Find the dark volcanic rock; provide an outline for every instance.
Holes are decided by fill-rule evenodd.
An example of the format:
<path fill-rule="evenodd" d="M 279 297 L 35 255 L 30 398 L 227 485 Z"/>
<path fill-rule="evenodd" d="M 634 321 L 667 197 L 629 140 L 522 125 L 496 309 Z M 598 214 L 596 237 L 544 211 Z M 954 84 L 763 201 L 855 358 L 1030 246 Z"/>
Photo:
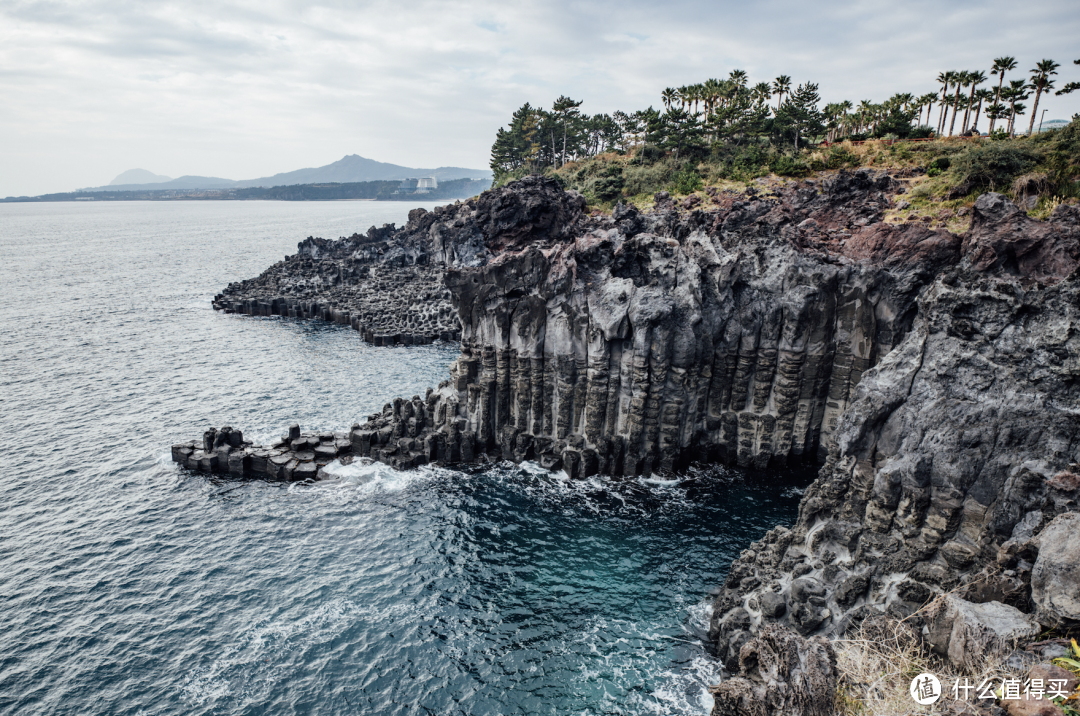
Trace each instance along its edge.
<path fill-rule="evenodd" d="M 863 604 L 910 613 L 933 595 L 966 584 L 967 599 L 1006 601 L 1030 611 L 1032 563 L 1038 553 L 1037 535 L 1056 515 L 1077 510 L 1080 484 L 1055 477 L 1080 460 L 1080 287 L 1075 279 L 1059 280 L 1056 267 L 1029 266 L 1026 285 L 998 266 L 974 262 L 965 253 L 964 264 L 986 267 L 987 274 L 973 269 L 945 272 L 919 297 L 917 318 L 904 340 L 864 377 L 839 421 L 825 466 L 801 502 L 799 520 L 792 530 L 778 529 L 750 549 L 757 555 L 753 563 L 737 562 L 714 608 L 712 633 L 722 654 L 730 654 L 744 641 L 743 628 L 727 619 L 758 591 L 800 575 L 823 580 L 828 586 L 819 614 L 829 613 L 810 633 L 843 632 L 846 614 Z M 768 620 L 804 627 L 794 611 L 778 618 L 753 614 L 750 631 Z M 867 593 L 852 599 L 852 579 L 868 584 Z"/>
<path fill-rule="evenodd" d="M 417 335 L 460 335 L 462 351 L 447 381 L 421 398 L 398 399 L 353 429 L 346 444 L 354 453 L 401 468 L 482 460 L 533 460 L 577 478 L 668 472 L 696 459 L 762 466 L 812 458 L 824 461 L 818 480 L 806 491 L 795 526 L 775 528 L 734 563 L 714 605 L 710 634 L 729 669 L 764 625 L 781 624 L 803 635 L 837 634 L 869 613 L 909 614 L 936 595 L 955 588 L 968 603 L 1001 602 L 1030 613 L 1033 587 L 1060 595 L 1068 569 L 1040 569 L 1040 533 L 1056 516 L 1078 510 L 1080 450 L 1080 211 L 1061 205 L 1047 222 L 1034 221 L 1000 195 L 981 196 L 963 237 L 913 224 L 890 226 L 880 220 L 900 186 L 885 174 L 860 171 L 743 194 L 712 192 L 709 209 L 681 210 L 662 192 L 652 213 L 619 205 L 610 217 L 584 215 L 584 200 L 547 179 L 531 178 L 433 212 L 414 211 L 405 229 L 389 227 L 339 242 L 307 241 L 300 252 L 217 304 L 352 322 L 381 343 L 402 340 L 410 311 L 434 311 Z M 210 431 L 201 442 L 173 447 L 174 460 L 198 470 L 230 469 L 236 448 Z M 244 473 L 272 474 L 284 450 L 243 449 Z M 301 454 L 327 460 L 330 443 L 317 441 L 285 462 L 279 473 L 303 475 Z M 1037 590 L 1041 619 L 1067 625 L 1060 601 Z M 272 293 L 313 284 L 318 300 L 274 299 Z"/>
<path fill-rule="evenodd" d="M 774 624 L 761 630 L 760 634 L 741 647 L 737 675 L 710 689 L 714 697 L 712 716 L 828 716 L 833 714 L 838 675 L 835 654 L 829 643 L 819 636 L 808 640 Z"/>

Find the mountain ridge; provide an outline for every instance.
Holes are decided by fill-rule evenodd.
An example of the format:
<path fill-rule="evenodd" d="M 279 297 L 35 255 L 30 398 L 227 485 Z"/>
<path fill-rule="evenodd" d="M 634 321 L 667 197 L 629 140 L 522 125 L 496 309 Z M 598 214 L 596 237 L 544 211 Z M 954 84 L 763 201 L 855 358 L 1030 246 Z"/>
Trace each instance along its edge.
<path fill-rule="evenodd" d="M 490 170 L 458 167 L 414 168 L 372 160 L 355 154 L 350 154 L 335 162 L 321 167 L 305 168 L 254 179 L 240 180 L 192 175 L 187 175 L 165 181 L 159 181 L 118 184 L 114 182 L 131 175 L 160 177 L 145 170 L 130 170 L 121 174 L 110 185 L 85 188 L 79 191 L 116 191 L 145 189 L 148 184 L 153 184 L 155 190 L 182 189 L 211 189 L 265 187 L 318 183 L 343 183 L 388 180 L 400 180 L 413 177 L 432 176 L 442 181 L 460 178 L 483 178 L 491 176 Z"/>

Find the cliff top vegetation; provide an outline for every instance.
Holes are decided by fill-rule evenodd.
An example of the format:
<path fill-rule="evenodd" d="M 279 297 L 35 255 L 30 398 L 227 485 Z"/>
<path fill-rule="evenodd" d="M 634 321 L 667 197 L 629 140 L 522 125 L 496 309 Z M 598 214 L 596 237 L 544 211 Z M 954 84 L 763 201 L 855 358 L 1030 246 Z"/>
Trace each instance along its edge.
<path fill-rule="evenodd" d="M 560 96 L 550 111 L 526 104 L 515 112 L 508 127 L 498 130 L 491 161 L 496 186 L 528 174 L 550 174 L 584 195 L 592 207 L 606 211 L 619 201 L 649 206 L 656 192 L 665 191 L 677 197 L 812 176 L 848 168 L 867 167 L 893 170 L 909 184 L 910 196 L 885 218 L 890 221 L 927 220 L 960 231 L 966 209 L 982 191 L 993 190 L 1009 193 L 1035 215 L 1048 214 L 1059 203 L 1080 199 L 1080 122 L 1075 120 L 1064 128 L 1036 133 L 1035 118 L 1040 100 L 1052 90 L 1059 65 L 1049 59 L 1038 62 L 1027 79 L 1005 79 L 1018 65 L 1013 57 L 999 57 L 986 72 L 942 72 L 937 79 L 942 89 L 921 95 L 899 93 L 879 105 L 870 101 L 830 103 L 819 109 L 818 85 L 808 82 L 795 86 L 787 75 L 751 86 L 745 72 L 733 70 L 727 78 L 662 91 L 662 108 L 588 116 L 581 112 L 581 101 Z M 1034 99 L 1026 133 L 1018 121 L 1029 111 L 1023 100 Z M 1063 95 L 1080 88 L 1080 83 L 1070 82 L 1056 92 Z M 996 80 L 991 89 L 978 88 L 989 80 Z M 985 118 L 987 134 L 978 129 Z"/>

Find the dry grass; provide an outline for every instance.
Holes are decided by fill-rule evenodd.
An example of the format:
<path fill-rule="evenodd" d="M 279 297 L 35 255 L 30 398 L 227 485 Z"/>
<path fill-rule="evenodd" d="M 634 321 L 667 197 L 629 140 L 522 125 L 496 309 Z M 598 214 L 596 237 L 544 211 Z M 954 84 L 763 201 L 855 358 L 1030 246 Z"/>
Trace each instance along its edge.
<path fill-rule="evenodd" d="M 835 710 L 842 716 L 903 716 L 918 714 L 958 714 L 972 712 L 974 701 L 953 700 L 951 690 L 956 680 L 965 680 L 978 686 L 986 679 L 1021 678 L 1025 675 L 1008 668 L 1001 657 L 987 657 L 973 670 L 962 672 L 934 653 L 913 626 L 917 617 L 927 617 L 941 607 L 943 596 L 926 604 L 914 614 L 902 620 L 883 615 L 865 620 L 853 636 L 832 641 L 838 660 L 839 679 Z M 937 703 L 925 706 L 917 704 L 910 696 L 909 690 L 912 679 L 923 673 L 931 673 L 938 677 L 942 686 L 943 696 Z"/>
<path fill-rule="evenodd" d="M 1050 185 L 1048 177 L 1045 173 L 1036 172 L 1024 174 L 1015 178 L 1011 186 L 1011 191 L 1013 198 L 1019 202 L 1025 201 L 1028 197 L 1037 196 L 1044 194 L 1050 190 Z"/>

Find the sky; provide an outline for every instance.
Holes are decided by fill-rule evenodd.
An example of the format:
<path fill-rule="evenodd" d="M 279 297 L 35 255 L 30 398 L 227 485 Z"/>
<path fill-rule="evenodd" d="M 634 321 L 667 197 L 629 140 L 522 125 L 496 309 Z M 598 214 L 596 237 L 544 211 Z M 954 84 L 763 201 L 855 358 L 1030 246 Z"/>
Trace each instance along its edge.
<path fill-rule="evenodd" d="M 660 106 L 660 91 L 745 69 L 752 84 L 786 73 L 796 83 L 817 81 L 823 101 L 880 101 L 897 92 L 925 93 L 937 89 L 936 75 L 946 69 L 988 70 L 996 56 L 1015 55 L 1023 72 L 1045 57 L 1061 63 L 1056 86 L 1080 79 L 1080 9 L 1075 0 L 850 2 L 784 0 L 703 2 L 429 1 L 216 0 L 212 2 L 85 0 L 81 2 L 2 0 L 0 10 L 0 196 L 30 195 L 103 185 L 125 170 L 139 168 L 174 177 L 187 174 L 245 179 L 327 164 L 349 153 L 411 167 L 459 166 L 485 169 L 496 130 L 525 102 L 548 107 L 559 94 L 582 100 L 588 114 Z M 1080 110 L 1080 92 L 1041 100 L 1047 119 L 1068 119 Z"/>

